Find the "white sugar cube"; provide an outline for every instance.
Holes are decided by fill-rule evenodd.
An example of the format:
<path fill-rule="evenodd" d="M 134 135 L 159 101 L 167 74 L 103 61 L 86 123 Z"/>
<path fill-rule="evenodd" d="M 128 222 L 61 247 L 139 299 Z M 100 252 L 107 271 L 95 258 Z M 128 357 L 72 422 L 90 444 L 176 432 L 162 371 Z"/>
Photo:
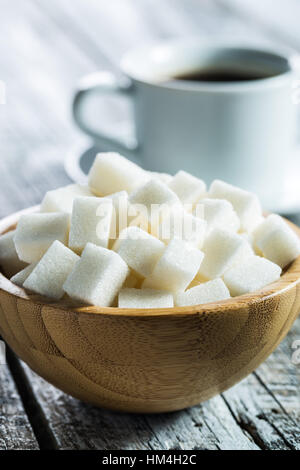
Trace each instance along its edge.
<path fill-rule="evenodd" d="M 252 233 L 244 232 L 238 234 L 248 243 L 253 255 L 257 255 L 261 256 L 261 254 L 256 252 L 256 250 L 253 244 L 253 237 Z"/>
<path fill-rule="evenodd" d="M 282 217 L 274 214 L 271 214 L 257 227 L 253 233 L 254 246 L 262 253 L 264 257 L 277 264 L 282 268 L 286 266 L 300 255 L 300 241 L 297 235 L 285 221 Z"/>
<path fill-rule="evenodd" d="M 162 256 L 157 263 L 151 275 L 147 278 L 145 280 L 142 285 L 143 288 L 149 288 L 167 290 L 171 292 L 176 292 L 180 290 L 185 290 L 195 276 L 200 267 L 204 255 L 201 251 L 195 248 L 187 242 L 181 240 L 173 239 L 166 248 Z"/>
<path fill-rule="evenodd" d="M 76 197 L 93 196 L 88 187 L 77 184 L 73 184 L 53 190 L 47 192 L 42 201 L 40 211 L 43 212 L 65 212 L 71 214 L 72 210 L 73 202 Z"/>
<path fill-rule="evenodd" d="M 186 172 L 181 170 L 173 177 L 168 186 L 175 192 L 183 204 L 189 204 L 194 205 L 206 192 L 206 186 L 205 182 L 198 178 Z"/>
<path fill-rule="evenodd" d="M 230 294 L 228 289 L 224 283 L 222 279 L 218 278 L 213 280 L 203 283 L 189 289 L 184 292 L 179 292 L 175 297 L 175 305 L 180 306 L 189 306 L 208 303 L 211 302 L 216 302 L 230 298 Z"/>
<path fill-rule="evenodd" d="M 119 294 L 118 307 L 121 308 L 135 308 L 139 309 L 156 308 L 168 308 L 174 306 L 173 295 L 165 291 L 150 289 L 142 289 L 126 288 L 121 290 Z"/>
<path fill-rule="evenodd" d="M 99 153 L 96 158 L 89 173 L 89 186 L 91 191 L 98 196 L 105 196 L 124 190 L 130 192 L 140 185 L 144 184 L 150 177 L 148 173 L 135 164 L 119 154 L 117 153 L 109 152 L 107 153 Z"/>
<path fill-rule="evenodd" d="M 40 260 L 40 259 L 55 240 L 58 240 L 67 246 L 69 227 L 69 215 L 64 213 L 34 213 L 32 214 L 26 214 L 21 217 L 18 223 L 14 239 L 16 250 L 20 259 L 28 263 L 32 263 Z"/>
<path fill-rule="evenodd" d="M 15 230 L 14 230 L 0 236 L 0 265 L 1 269 L 6 276 L 10 277 L 26 267 L 26 263 L 20 260 L 16 251 L 14 242 Z"/>
<path fill-rule="evenodd" d="M 206 233 L 207 224 L 205 220 L 197 217 L 182 210 L 177 210 L 171 209 L 168 215 L 165 215 L 161 223 L 158 228 L 157 235 L 160 240 L 167 244 L 174 238 L 184 240 L 192 244 L 198 248 L 202 247 Z"/>
<path fill-rule="evenodd" d="M 54 241 L 42 258 L 37 264 L 31 273 L 23 283 L 23 287 L 36 293 L 50 298 L 56 300 L 63 298 L 64 292 L 62 286 L 70 273 L 80 258 L 71 250 L 58 241 Z"/>
<path fill-rule="evenodd" d="M 131 269 L 132 269 L 141 276 L 148 277 L 152 272 L 155 266 L 165 249 L 164 243 L 141 229 L 137 227 L 128 227 L 121 232 L 120 237 L 114 246 L 114 250 L 121 256 Z"/>
<path fill-rule="evenodd" d="M 132 193 L 129 198 L 130 204 L 135 205 L 144 205 L 148 212 L 151 212 L 151 206 L 154 205 L 158 206 L 163 205 L 167 207 L 171 207 L 178 204 L 179 206 L 181 205 L 179 199 L 175 193 L 165 184 L 160 181 L 155 179 L 151 179 Z"/>
<path fill-rule="evenodd" d="M 197 206 L 194 211 L 194 215 L 196 215 L 200 208 L 200 215 L 206 220 L 207 224 L 207 235 L 215 228 L 225 229 L 230 231 L 237 232 L 240 227 L 240 223 L 239 218 L 234 210 L 232 205 L 229 201 L 225 200 L 217 199 L 210 199 L 206 198 L 200 200 Z"/>
<path fill-rule="evenodd" d="M 108 198 L 88 197 L 82 197 L 74 199 L 69 238 L 69 247 L 74 251 L 79 254 L 81 253 L 87 243 L 89 242 L 107 248 L 110 235 L 113 209 L 113 205 L 112 200 Z"/>
<path fill-rule="evenodd" d="M 252 250 L 248 242 L 242 237 L 232 232 L 219 229 L 213 229 L 206 239 L 202 249 L 204 253 L 204 259 L 200 267 L 199 274 L 203 276 L 207 279 L 213 279 L 222 276 L 227 269 L 233 265 L 243 261 L 253 254 Z"/>
<path fill-rule="evenodd" d="M 85 248 L 80 259 L 67 279 L 63 287 L 66 293 L 71 297 L 82 302 L 89 304 L 106 307 L 111 306 L 127 277 L 129 273 L 129 268 L 122 258 L 115 252 L 88 242 Z"/>
<path fill-rule="evenodd" d="M 220 180 L 216 180 L 212 182 L 209 191 L 209 198 L 224 199 L 230 202 L 239 217 L 241 226 L 241 230 L 250 232 L 261 222 L 262 212 L 260 203 L 256 195 Z"/>
<path fill-rule="evenodd" d="M 149 170 L 148 174 L 149 174 L 151 179 L 157 179 L 166 184 L 169 184 L 173 177 L 173 176 L 167 173 L 155 172 L 150 172 Z"/>
<path fill-rule="evenodd" d="M 140 187 L 130 195 L 129 200 L 131 207 L 129 212 L 131 215 L 132 210 L 136 210 L 140 218 L 147 221 L 154 226 L 158 225 L 163 212 L 174 206 L 183 207 L 176 194 L 165 184 L 158 180 L 152 179 L 144 185 Z"/>
<path fill-rule="evenodd" d="M 128 214 L 128 226 L 133 227 L 138 227 L 143 230 L 156 237 L 157 237 L 158 223 L 159 225 L 161 218 L 158 212 L 152 219 L 148 219 L 148 213 L 144 212 L 139 213 L 133 205 L 129 205 Z"/>
<path fill-rule="evenodd" d="M 11 281 L 12 282 L 20 287 L 22 287 L 25 281 L 35 268 L 37 264 L 37 262 L 29 265 L 27 267 L 20 271 L 16 274 L 10 279 Z"/>
<path fill-rule="evenodd" d="M 281 268 L 276 264 L 264 258 L 257 256 L 253 256 L 248 259 L 247 262 L 234 266 L 225 272 L 223 278 L 225 283 L 229 289 L 232 296 L 242 295 L 249 292 L 253 292 L 279 279 L 281 274 Z"/>

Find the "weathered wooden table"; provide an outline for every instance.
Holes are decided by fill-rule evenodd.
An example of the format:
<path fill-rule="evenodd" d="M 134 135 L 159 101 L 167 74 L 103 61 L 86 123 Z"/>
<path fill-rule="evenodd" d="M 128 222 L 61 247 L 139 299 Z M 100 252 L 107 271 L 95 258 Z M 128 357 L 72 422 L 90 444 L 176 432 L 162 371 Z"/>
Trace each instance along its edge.
<path fill-rule="evenodd" d="M 116 69 L 120 56 L 130 47 L 143 41 L 193 34 L 209 37 L 217 36 L 265 40 L 282 44 L 300 49 L 300 35 L 299 24 L 300 6 L 298 0 L 265 0 L 261 1 L 245 0 L 113 0 L 109 2 L 98 0 L 51 0 L 0 0 L 1 21 L 0 36 L 0 79 L 5 81 L 7 86 L 7 104 L 0 106 L 0 217 L 27 206 L 38 203 L 46 190 L 69 183 L 62 165 L 66 155 L 82 138 L 72 123 L 70 113 L 72 90 L 81 75 L 103 68 Z M 152 416 L 119 414 L 94 408 L 69 397 L 41 379 L 11 353 L 7 354 L 7 365 L 0 365 L 0 449 L 277 449 L 300 449 L 300 366 L 292 363 L 293 343 L 300 338 L 300 318 L 286 339 L 275 352 L 256 372 L 227 392 L 199 406 L 176 413 Z M 124 109 L 108 99 L 102 105 L 95 118 L 101 128 L 108 121 L 120 121 L 124 115 Z"/>

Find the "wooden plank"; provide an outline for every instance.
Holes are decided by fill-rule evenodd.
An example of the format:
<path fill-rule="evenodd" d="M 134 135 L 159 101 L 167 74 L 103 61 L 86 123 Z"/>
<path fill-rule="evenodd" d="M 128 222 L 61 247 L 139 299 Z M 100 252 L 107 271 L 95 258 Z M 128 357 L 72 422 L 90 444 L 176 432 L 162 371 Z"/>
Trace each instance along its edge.
<path fill-rule="evenodd" d="M 80 47 L 89 56 L 93 50 L 93 58 L 98 57 L 99 66 L 103 66 L 103 55 L 110 62 L 112 68 L 116 68 L 123 53 L 129 49 L 143 42 L 150 42 L 182 36 L 193 35 L 205 38 L 226 37 L 238 40 L 242 37 L 249 40 L 249 35 L 257 39 L 263 39 L 267 40 L 268 36 L 258 27 L 230 13 L 215 0 L 202 0 L 200 5 L 198 0 L 163 0 L 118 0 L 108 3 L 90 0 L 88 8 L 83 0 L 67 0 L 63 2 L 50 2 L 46 4 L 41 0 L 36 0 L 36 4 L 48 13 L 55 23 L 62 28 L 68 28 L 77 44 L 80 40 Z M 68 24 L 64 24 L 68 17 Z"/>
<path fill-rule="evenodd" d="M 211 35 L 228 28 L 235 32 L 246 27 L 239 21 L 237 26 L 234 20 L 224 16 L 212 2 L 204 0 L 199 9 L 194 0 L 187 0 L 184 6 L 178 0 L 162 2 L 116 0 L 112 5 L 91 1 L 88 8 L 84 1 L 50 2 L 18 2 L 18 15 L 14 5 L 7 0 L 2 0 L 1 6 L 7 11 L 0 32 L 1 73 L 8 85 L 8 105 L 0 107 L 0 125 L 3 137 L 0 142 L 1 160 L 2 188 L 0 199 L 0 216 L 39 202 L 45 190 L 65 184 L 69 181 L 63 172 L 63 158 L 80 136 L 70 120 L 70 103 L 72 90 L 79 76 L 101 67 L 114 69 L 123 51 L 145 40 L 151 40 L 172 35 L 195 34 Z M 122 118 L 121 107 L 115 103 L 102 101 L 95 117 L 100 127 L 111 121 Z M 7 43 L 10 48 L 7 54 Z"/>
<path fill-rule="evenodd" d="M 99 68 L 102 65 L 117 69 L 122 54 L 129 48 L 140 44 L 141 40 L 145 42 L 155 39 L 157 32 L 151 23 L 148 18 L 148 10 L 143 7 L 146 2 L 141 0 L 142 4 L 138 1 L 134 0 L 114 0 L 114 2 L 99 2 L 91 0 L 87 9 L 86 3 L 81 0 L 67 0 L 63 2 L 50 2 L 45 6 L 43 0 L 37 0 L 37 5 L 44 9 L 46 8 L 50 16 L 59 27 L 64 27 L 65 19 L 69 18 L 68 26 L 73 37 L 77 37 L 80 42 L 80 47 L 89 55 L 93 50 L 93 56 L 98 63 Z M 101 57 L 106 57 L 106 65 Z"/>
<path fill-rule="evenodd" d="M 175 449 L 259 449 L 249 434 L 240 428 L 223 399 L 219 396 L 202 405 L 175 413 L 155 415 L 132 415 L 116 413 L 90 406 L 68 396 L 46 382 L 29 369 L 25 364 L 21 363 L 28 382 L 32 388 L 33 396 L 45 415 L 49 428 L 57 447 L 61 449 L 96 449 L 100 450 L 119 449 L 141 449 L 145 450 L 158 449 L 164 450 Z"/>
<path fill-rule="evenodd" d="M 272 396 L 277 406 L 271 408 L 268 401 L 265 406 L 264 419 L 268 420 L 275 430 L 283 436 L 287 444 L 293 449 L 300 450 L 300 364 L 293 364 L 292 357 L 294 351 L 292 347 L 294 343 L 300 339 L 300 319 L 299 317 L 287 338 L 269 359 L 269 360 L 260 367 L 257 372 L 257 379 L 264 385 L 265 391 L 264 393 L 266 397 Z"/>
<path fill-rule="evenodd" d="M 1 158 L 0 164 L 1 180 L 0 217 L 19 208 L 28 206 L 40 201 L 44 193 L 48 189 L 65 184 L 69 181 L 63 171 L 63 159 L 79 135 L 70 120 L 70 103 L 71 91 L 76 81 L 85 71 L 92 71 L 95 67 L 73 46 L 71 40 L 64 40 L 66 35 L 56 29 L 38 9 L 32 9 L 32 2 L 21 2 L 17 17 L 14 6 L 9 2 L 1 0 L 6 10 L 0 33 L 1 76 L 7 84 L 7 104 L 0 106 L 0 116 L 1 138 L 0 144 Z M 16 31 L 22 35 L 22 41 L 20 41 Z M 7 43 L 11 48 L 7 51 Z M 56 50 L 62 51 L 59 55 Z"/>
<path fill-rule="evenodd" d="M 77 79 L 85 73 L 91 72 L 102 66 L 111 69 L 111 65 L 95 42 L 94 46 L 96 53 L 88 55 L 86 51 L 91 49 L 91 42 L 84 39 L 77 29 L 68 28 L 68 12 L 55 17 L 55 21 L 46 11 L 45 4 L 39 5 L 35 2 L 19 2 L 17 17 L 15 6 L 6 0 L 2 0 L 2 6 L 6 12 L 0 32 L 1 77 L 9 84 L 7 92 L 7 105 L 0 107 L 0 124 L 2 135 L 0 143 L 1 159 L 0 167 L 2 189 L 0 199 L 0 216 L 39 202 L 46 190 L 68 183 L 69 181 L 63 171 L 63 159 L 81 136 L 70 119 L 70 110 L 71 98 Z M 94 120 L 99 118 L 100 128 L 105 121 L 114 121 L 121 118 L 120 105 L 102 100 Z M 55 1 L 56 6 L 62 3 Z M 9 43 L 9 54 L 6 48 Z"/>
<path fill-rule="evenodd" d="M 238 393 L 235 387 L 223 395 L 237 421 L 250 432 L 258 444 L 265 448 L 284 449 L 300 449 L 300 443 L 300 365 L 292 364 L 293 342 L 300 338 L 300 317 L 286 338 L 269 358 L 257 370 L 253 375 L 241 383 L 237 388 L 243 393 Z"/>
<path fill-rule="evenodd" d="M 59 32 L 61 36 L 65 36 L 64 41 L 68 41 L 73 44 L 74 49 L 78 56 L 82 56 L 87 60 L 96 65 L 111 68 L 118 65 L 112 55 L 106 53 L 106 49 L 107 45 L 114 46 L 111 42 L 114 36 L 121 32 L 111 22 L 109 18 L 109 5 L 98 2 L 96 13 L 93 7 L 93 3 L 89 4 L 88 9 L 85 2 L 68 0 L 61 2 L 57 0 L 45 4 L 42 0 L 35 0 L 34 5 L 38 11 L 39 8 L 42 17 L 46 13 L 48 20 L 52 21 L 52 26 Z M 118 7 L 122 7 L 122 2 L 118 5 L 119 0 L 113 1 L 113 11 L 117 11 Z"/>
<path fill-rule="evenodd" d="M 124 415 L 94 408 L 71 398 L 45 382 L 34 373 L 24 363 L 22 366 L 28 380 L 32 387 L 35 398 L 44 413 L 57 444 L 58 448 L 103 449 L 254 449 L 299 449 L 299 417 L 300 411 L 299 390 L 300 378 L 298 369 L 293 365 L 288 369 L 287 364 L 292 352 L 290 344 L 298 334 L 298 329 L 292 331 L 287 339 L 278 349 L 256 372 L 230 390 L 201 405 L 177 413 L 157 415 Z M 273 366 L 281 362 L 282 371 L 280 377 L 282 388 L 278 388 L 278 375 Z M 282 351 L 289 353 L 288 357 L 282 356 Z"/>
<path fill-rule="evenodd" d="M 216 0 L 220 7 L 228 8 L 228 14 L 235 15 L 250 25 L 255 25 L 260 31 L 264 31 L 270 36 L 279 42 L 295 48 L 300 49 L 299 19 L 300 11 L 300 5 L 298 0 L 287 0 L 283 2 L 280 0 L 266 0 L 262 1 L 256 0 L 245 0 L 242 2 L 238 0 Z"/>
<path fill-rule="evenodd" d="M 55 448 L 68 449 L 260 449 L 293 449 L 299 447 L 299 391 L 292 390 L 290 408 L 283 409 L 283 405 L 276 392 L 270 388 L 277 378 L 273 367 L 274 357 L 282 348 L 292 353 L 285 341 L 280 347 L 257 372 L 246 379 L 240 384 L 225 393 L 203 404 L 181 412 L 158 415 L 125 415 L 95 408 L 80 402 L 64 394 L 33 373 L 25 364 L 21 363 L 24 377 L 34 399 L 44 416 L 43 420 L 47 425 L 47 434 L 50 435 Z M 290 383 L 289 375 L 283 367 L 282 383 Z M 262 380 L 259 376 L 263 368 L 268 371 L 270 378 Z M 300 379 L 298 375 L 294 385 L 299 388 Z M 292 339 L 298 335 L 297 329 L 292 331 Z"/>
<path fill-rule="evenodd" d="M 27 416 L 21 400 L 7 365 L 0 364 L 0 450 L 30 450 L 39 449 L 38 444 Z"/>
<path fill-rule="evenodd" d="M 188 34 L 200 37 L 207 40 L 217 41 L 219 39 L 221 42 L 228 41 L 240 42 L 252 38 L 257 41 L 266 42 L 271 40 L 267 33 L 253 23 L 248 21 L 244 18 L 235 15 L 216 0 L 203 0 L 200 5 L 198 0 L 190 0 L 183 2 L 180 0 L 168 0 L 168 2 L 176 10 L 178 15 L 186 25 L 188 29 Z"/>

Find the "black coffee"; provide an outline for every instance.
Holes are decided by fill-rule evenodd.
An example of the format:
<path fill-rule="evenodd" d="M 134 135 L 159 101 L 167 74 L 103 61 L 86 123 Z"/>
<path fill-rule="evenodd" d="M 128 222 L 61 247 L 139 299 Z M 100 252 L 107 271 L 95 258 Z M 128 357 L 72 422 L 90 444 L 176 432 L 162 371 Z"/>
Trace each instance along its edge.
<path fill-rule="evenodd" d="M 169 81 L 182 81 L 205 82 L 233 82 L 255 80 L 266 78 L 273 76 L 273 74 L 265 72 L 257 72 L 253 71 L 228 69 L 229 70 L 221 69 L 207 69 L 205 70 L 196 70 L 191 72 L 175 75 L 171 77 Z"/>

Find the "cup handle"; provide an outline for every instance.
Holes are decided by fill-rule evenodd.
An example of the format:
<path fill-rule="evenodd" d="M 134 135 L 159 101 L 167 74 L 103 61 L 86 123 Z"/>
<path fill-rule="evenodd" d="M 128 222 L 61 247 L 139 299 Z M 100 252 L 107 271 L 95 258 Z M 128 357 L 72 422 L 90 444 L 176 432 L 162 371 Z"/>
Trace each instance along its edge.
<path fill-rule="evenodd" d="M 115 138 L 93 130 L 84 121 L 82 111 L 85 101 L 88 96 L 96 93 L 107 94 L 113 94 L 121 96 L 127 96 L 131 99 L 133 98 L 132 93 L 133 90 L 131 81 L 125 77 L 119 78 L 112 73 L 107 71 L 90 74 L 82 78 L 76 91 L 73 100 L 73 116 L 76 123 L 82 131 L 90 136 L 95 140 L 106 147 L 119 152 L 127 152 L 131 153 L 137 150 L 138 144 L 136 137 L 134 134 L 125 137 L 120 135 L 121 136 Z"/>

